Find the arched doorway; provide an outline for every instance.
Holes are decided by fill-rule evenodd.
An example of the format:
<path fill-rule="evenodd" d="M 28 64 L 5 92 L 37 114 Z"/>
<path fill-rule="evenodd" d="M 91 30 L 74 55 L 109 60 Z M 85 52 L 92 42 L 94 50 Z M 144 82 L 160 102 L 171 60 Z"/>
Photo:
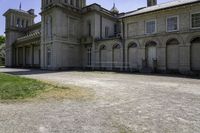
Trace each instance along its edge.
<path fill-rule="evenodd" d="M 100 45 L 99 58 L 99 66 L 102 67 L 106 67 L 107 58 L 106 47 L 107 46 L 103 45 L 101 47 Z"/>
<path fill-rule="evenodd" d="M 179 41 L 176 39 L 172 39 L 168 41 L 166 45 L 166 60 L 167 70 L 174 71 L 178 71 L 179 67 Z"/>
<path fill-rule="evenodd" d="M 128 46 L 128 51 L 127 56 L 128 54 L 127 61 L 129 68 L 137 69 L 137 64 L 138 66 L 137 61 L 138 55 L 137 44 L 135 43 L 130 43 Z"/>
<path fill-rule="evenodd" d="M 191 41 L 191 69 L 194 71 L 200 71 L 200 37 L 198 37 L 196 38 Z"/>
<path fill-rule="evenodd" d="M 155 62 L 157 59 L 157 53 L 156 44 L 157 46 L 156 42 L 152 41 L 150 43 L 149 41 L 146 45 L 146 50 L 145 48 L 146 54 L 146 60 L 147 66 L 151 68 L 155 68 Z"/>
<path fill-rule="evenodd" d="M 121 65 L 121 46 L 119 44 L 115 44 L 113 47 L 113 68 L 119 68 Z"/>

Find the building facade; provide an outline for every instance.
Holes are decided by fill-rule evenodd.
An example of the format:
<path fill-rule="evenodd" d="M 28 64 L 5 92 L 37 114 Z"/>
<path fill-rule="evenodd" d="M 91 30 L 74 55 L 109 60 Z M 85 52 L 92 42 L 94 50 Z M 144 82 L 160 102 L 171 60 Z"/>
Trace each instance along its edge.
<path fill-rule="evenodd" d="M 42 0 L 41 22 L 34 24 L 34 9 L 27 11 L 13 9 L 9 9 L 4 15 L 6 19 L 6 67 L 37 67 L 43 69 L 55 70 L 70 69 L 81 69 L 104 70 L 152 72 L 156 71 L 165 72 L 199 73 L 200 69 L 200 0 L 177 0 L 157 5 L 157 0 L 147 0 L 147 6 L 127 13 L 120 13 L 114 5 L 111 10 L 107 10 L 99 5 L 94 4 L 86 6 L 86 0 Z"/>

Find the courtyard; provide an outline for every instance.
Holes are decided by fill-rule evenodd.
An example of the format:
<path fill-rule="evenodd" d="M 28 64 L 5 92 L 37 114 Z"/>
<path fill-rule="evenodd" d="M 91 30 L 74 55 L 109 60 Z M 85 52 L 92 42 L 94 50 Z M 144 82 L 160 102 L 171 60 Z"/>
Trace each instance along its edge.
<path fill-rule="evenodd" d="M 67 71 L 63 72 L 21 69 L 16 69 L 0 68 L 0 72 L 6 73 L 39 80 L 60 86 L 76 86 L 89 94 L 84 98 L 68 98 L 58 99 L 50 98 L 27 101 L 11 102 L 0 102 L 0 133 L 200 133 L 200 80 L 198 79 L 179 76 L 167 75 L 149 75 L 106 72 L 97 72 Z"/>

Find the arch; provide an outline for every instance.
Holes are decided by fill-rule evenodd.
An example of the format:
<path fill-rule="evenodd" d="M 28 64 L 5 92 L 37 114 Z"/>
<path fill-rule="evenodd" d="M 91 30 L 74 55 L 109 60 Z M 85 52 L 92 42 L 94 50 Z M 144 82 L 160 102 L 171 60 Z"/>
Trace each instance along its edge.
<path fill-rule="evenodd" d="M 133 48 L 137 47 L 137 43 L 133 42 L 132 42 L 128 44 L 128 48 Z"/>
<path fill-rule="evenodd" d="M 103 44 L 104 45 L 100 45 L 100 50 L 105 50 L 106 48 L 107 47 Z"/>
<path fill-rule="evenodd" d="M 179 56 L 179 46 L 180 42 L 175 38 L 173 38 L 171 39 L 166 42 L 166 64 L 167 70 L 172 71 L 178 71 L 179 69 L 179 59 L 180 61 Z"/>
<path fill-rule="evenodd" d="M 141 47 L 140 44 L 140 42 L 139 41 L 135 39 L 130 39 L 132 40 L 128 40 L 126 43 L 126 48 L 128 48 L 128 46 L 134 43 L 137 44 L 137 47 Z"/>
<path fill-rule="evenodd" d="M 191 34 L 186 37 L 185 36 L 186 42 L 187 45 L 191 45 L 191 43 L 195 38 L 199 38 L 200 36 L 200 34 L 198 33 L 194 33 L 196 34 Z"/>
<path fill-rule="evenodd" d="M 197 38 L 192 38 L 191 43 L 199 43 L 200 41 L 200 37 L 195 37 Z"/>
<path fill-rule="evenodd" d="M 180 44 L 178 40 L 175 38 L 171 38 L 173 39 L 168 40 L 166 44 L 167 45 L 176 45 Z"/>
<path fill-rule="evenodd" d="M 136 43 L 134 42 L 132 42 L 128 44 L 127 55 L 127 64 L 129 69 L 137 69 L 138 65 L 137 61 L 138 55 L 138 47 Z"/>
<path fill-rule="evenodd" d="M 195 37 L 197 38 L 193 38 L 191 41 L 190 52 L 190 56 L 191 70 L 194 71 L 200 71 L 200 51 L 199 53 L 200 49 L 200 37 Z"/>
<path fill-rule="evenodd" d="M 113 49 L 120 49 L 121 48 L 120 44 L 114 44 L 113 47 Z"/>
<path fill-rule="evenodd" d="M 147 47 L 150 46 L 157 46 L 157 43 L 154 41 L 150 41 L 146 42 L 145 46 Z"/>
<path fill-rule="evenodd" d="M 183 39 L 180 35 L 169 35 L 171 36 L 164 37 L 163 40 L 164 40 L 162 45 L 164 46 L 162 47 L 166 47 L 167 43 L 172 40 L 177 40 L 179 43 L 179 45 L 184 45 L 185 43 Z"/>
<path fill-rule="evenodd" d="M 156 44 L 156 48 L 157 47 L 161 46 L 161 42 L 159 38 L 152 38 L 150 39 L 141 40 L 143 41 L 140 43 L 144 44 L 141 46 L 144 48 L 150 43 L 155 43 Z"/>

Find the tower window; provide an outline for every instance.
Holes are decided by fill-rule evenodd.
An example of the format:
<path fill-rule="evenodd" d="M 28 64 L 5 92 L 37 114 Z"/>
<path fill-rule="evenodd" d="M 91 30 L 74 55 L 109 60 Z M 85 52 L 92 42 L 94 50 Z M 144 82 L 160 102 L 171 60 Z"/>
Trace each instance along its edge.
<path fill-rule="evenodd" d="M 114 35 L 117 35 L 117 24 L 114 24 Z"/>
<path fill-rule="evenodd" d="M 108 38 L 109 36 L 109 27 L 105 27 L 105 37 Z"/>
<path fill-rule="evenodd" d="M 73 5 L 73 0 L 70 0 L 70 5 Z"/>
<path fill-rule="evenodd" d="M 88 35 L 91 36 L 91 22 L 88 22 Z"/>

